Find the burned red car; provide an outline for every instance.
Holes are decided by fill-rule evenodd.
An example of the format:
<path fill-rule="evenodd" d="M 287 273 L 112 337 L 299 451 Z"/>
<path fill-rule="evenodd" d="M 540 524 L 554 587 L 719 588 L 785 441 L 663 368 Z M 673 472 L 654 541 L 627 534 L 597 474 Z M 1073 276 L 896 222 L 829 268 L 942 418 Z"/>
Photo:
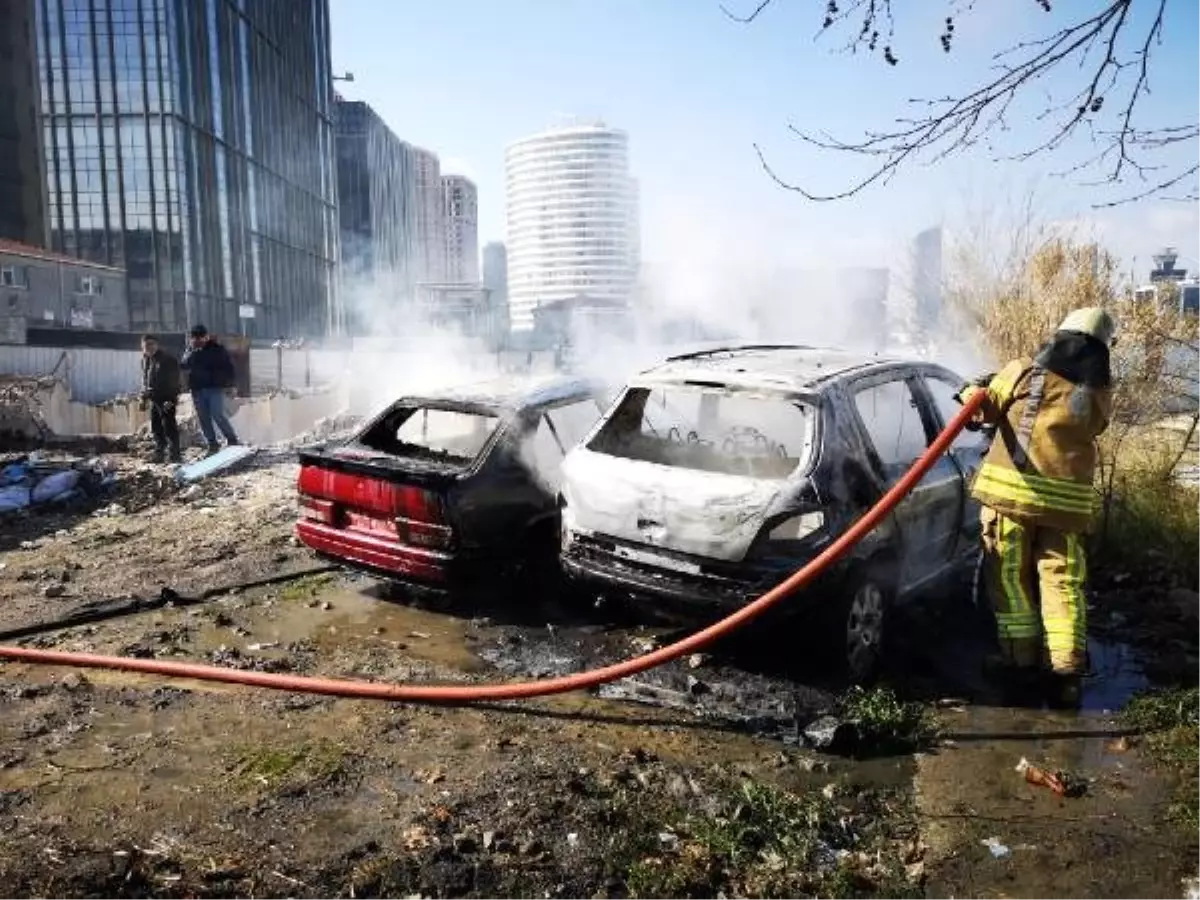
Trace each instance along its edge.
<path fill-rule="evenodd" d="M 299 541 L 326 558 L 410 586 L 448 590 L 482 582 L 496 584 L 505 576 L 556 563 L 559 524 L 556 498 L 559 469 L 564 456 L 590 429 L 604 408 L 603 390 L 589 381 L 557 377 L 549 379 L 501 379 L 427 396 L 403 397 L 372 419 L 349 442 L 301 450 L 298 489 L 302 517 L 295 527 Z"/>

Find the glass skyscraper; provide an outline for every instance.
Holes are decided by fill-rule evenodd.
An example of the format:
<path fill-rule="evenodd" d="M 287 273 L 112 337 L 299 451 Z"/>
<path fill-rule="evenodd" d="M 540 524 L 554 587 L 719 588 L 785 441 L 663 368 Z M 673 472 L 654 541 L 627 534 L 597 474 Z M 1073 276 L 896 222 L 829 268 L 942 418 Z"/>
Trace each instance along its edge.
<path fill-rule="evenodd" d="M 335 130 L 343 276 L 355 291 L 367 290 L 374 282 L 379 289 L 385 285 L 409 298 L 419 270 L 417 237 L 418 203 L 414 148 L 399 139 L 370 106 L 363 102 L 339 100 L 335 104 Z"/>
<path fill-rule="evenodd" d="M 338 328 L 335 275 L 338 241 L 328 0 L 37 0 L 37 50 L 51 249 L 127 270 L 131 324 L 135 328 L 178 332 L 199 321 L 214 331 L 271 337 L 316 336 Z"/>

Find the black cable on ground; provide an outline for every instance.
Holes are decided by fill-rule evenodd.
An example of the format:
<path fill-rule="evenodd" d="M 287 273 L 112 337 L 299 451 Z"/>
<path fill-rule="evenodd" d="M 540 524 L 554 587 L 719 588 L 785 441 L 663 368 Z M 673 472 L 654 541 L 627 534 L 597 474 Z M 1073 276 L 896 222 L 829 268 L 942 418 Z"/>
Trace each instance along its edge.
<path fill-rule="evenodd" d="M 1065 729 L 1049 731 L 1022 730 L 982 732 L 964 732 L 948 731 L 939 733 L 938 738 L 944 741 L 967 742 L 1041 740 L 1065 740 L 1095 738 L 1115 738 L 1144 735 L 1147 731 L 1143 728 L 1117 727 L 1092 729 Z"/>
<path fill-rule="evenodd" d="M 334 571 L 339 567 L 329 564 L 323 564 L 302 569 L 261 578 L 208 588 L 194 596 L 184 596 L 164 587 L 158 596 L 150 598 L 135 598 L 127 600 L 98 601 L 85 606 L 66 616 L 0 632 L 0 641 L 12 641 L 46 633 L 165 608 L 169 606 L 180 607 L 197 605 L 236 590 L 248 590 Z"/>

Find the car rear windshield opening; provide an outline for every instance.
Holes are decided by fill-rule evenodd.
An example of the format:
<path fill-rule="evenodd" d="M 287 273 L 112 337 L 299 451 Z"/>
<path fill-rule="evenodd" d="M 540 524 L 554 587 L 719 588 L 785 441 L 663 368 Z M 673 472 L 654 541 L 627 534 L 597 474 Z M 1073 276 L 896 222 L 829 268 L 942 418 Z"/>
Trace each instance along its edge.
<path fill-rule="evenodd" d="M 390 412 L 369 429 L 358 441 L 366 447 L 389 454 L 458 461 L 471 461 L 477 457 L 495 431 L 499 421 L 496 416 L 465 411 L 420 407 L 399 407 Z"/>
<path fill-rule="evenodd" d="M 588 449 L 605 454 L 694 470 L 781 480 L 808 462 L 813 438 L 813 408 L 790 398 L 683 386 L 630 389 L 616 410 L 590 444 Z"/>

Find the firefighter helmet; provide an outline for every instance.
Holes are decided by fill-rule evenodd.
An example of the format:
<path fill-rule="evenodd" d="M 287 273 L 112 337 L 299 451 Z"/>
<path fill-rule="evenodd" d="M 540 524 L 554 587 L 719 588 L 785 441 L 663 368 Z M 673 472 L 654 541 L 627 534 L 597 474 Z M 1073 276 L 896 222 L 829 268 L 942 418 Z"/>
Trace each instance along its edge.
<path fill-rule="evenodd" d="M 1106 311 L 1099 307 L 1088 307 L 1075 310 L 1068 314 L 1057 330 L 1078 333 L 1093 337 L 1107 345 L 1113 345 L 1116 334 L 1116 324 L 1112 316 Z"/>

